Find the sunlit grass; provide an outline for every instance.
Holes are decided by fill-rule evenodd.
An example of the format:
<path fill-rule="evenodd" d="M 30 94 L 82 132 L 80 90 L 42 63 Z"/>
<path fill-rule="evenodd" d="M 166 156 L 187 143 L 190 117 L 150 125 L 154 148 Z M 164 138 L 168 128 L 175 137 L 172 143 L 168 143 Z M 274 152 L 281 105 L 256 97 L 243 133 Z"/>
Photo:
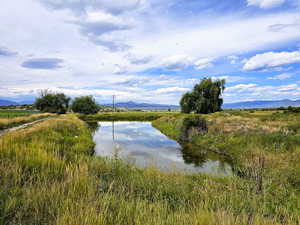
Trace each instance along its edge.
<path fill-rule="evenodd" d="M 100 113 L 92 115 L 80 115 L 80 119 L 81 118 L 88 121 L 152 121 L 164 116 L 175 115 L 179 115 L 179 113 L 177 112 L 135 112 L 131 111 L 133 112 L 115 112 L 117 113 L 112 112 L 104 113 Z"/>
<path fill-rule="evenodd" d="M 286 147 L 283 143 L 292 143 L 291 139 L 286 141 L 269 136 L 255 139 L 260 144 L 248 146 L 248 142 L 244 143 L 244 140 L 224 139 L 225 144 L 237 147 L 239 142 L 247 149 L 243 167 L 254 174 L 259 173 L 259 157 L 265 157 L 266 166 L 263 179 L 262 191 L 258 189 L 258 181 L 251 177 L 247 178 L 237 176 L 222 178 L 217 178 L 206 175 L 186 175 L 179 173 L 164 173 L 154 168 L 138 169 L 117 159 L 100 158 L 92 156 L 94 143 L 89 129 L 85 123 L 73 115 L 67 115 L 53 118 L 29 128 L 10 133 L 0 137 L 0 224 L 68 224 L 73 225 L 92 224 L 141 224 L 168 224 L 172 225 L 191 224 L 203 225 L 210 224 L 220 225 L 229 224 L 245 225 L 250 224 L 299 224 L 299 181 L 297 157 L 298 148 L 291 147 L 288 151 L 291 156 L 283 151 Z M 161 119 L 157 125 L 162 124 L 166 129 L 170 123 L 174 129 L 180 127 L 180 115 L 175 119 Z M 280 151 L 264 149 L 264 144 L 269 147 L 273 143 L 274 138 L 282 145 Z M 236 155 L 237 159 L 243 159 L 243 147 Z M 220 136 L 229 134 L 220 130 Z M 219 136 L 215 131 L 209 135 Z M 170 135 L 176 135 L 169 130 Z"/>
<path fill-rule="evenodd" d="M 0 118 L 8 118 L 6 119 L 10 118 L 21 117 L 28 116 L 30 115 L 39 113 L 38 111 L 22 110 L 1 110 L 0 108 Z"/>
<path fill-rule="evenodd" d="M 49 117 L 55 115 L 48 113 L 40 113 L 38 114 L 31 114 L 19 116 L 19 114 L 16 115 L 18 116 L 14 116 L 6 118 L 1 118 L 0 116 L 0 130 L 6 129 L 9 128 L 20 125 L 31 122 L 41 119 Z M 1 116 L 1 112 L 0 114 Z"/>

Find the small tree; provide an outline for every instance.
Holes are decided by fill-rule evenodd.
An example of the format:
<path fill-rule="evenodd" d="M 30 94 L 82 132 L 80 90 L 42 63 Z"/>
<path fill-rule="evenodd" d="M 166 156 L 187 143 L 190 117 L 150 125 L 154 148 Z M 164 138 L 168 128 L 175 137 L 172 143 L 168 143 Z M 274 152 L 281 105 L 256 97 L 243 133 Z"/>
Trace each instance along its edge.
<path fill-rule="evenodd" d="M 69 103 L 71 99 L 68 97 L 63 93 L 55 93 L 48 90 L 44 90 L 40 92 L 40 97 L 37 98 L 35 102 L 35 107 L 39 110 L 45 112 L 55 113 L 62 114 L 66 113 L 69 107 Z"/>
<path fill-rule="evenodd" d="M 98 113 L 98 112 L 100 108 L 98 104 L 96 103 L 95 99 L 91 96 L 83 96 L 81 97 L 76 97 L 74 101 L 71 108 L 73 112 L 77 113 L 88 114 L 93 114 Z"/>
<path fill-rule="evenodd" d="M 193 112 L 206 114 L 209 113 L 213 113 L 221 110 L 221 107 L 223 103 L 221 96 L 225 89 L 225 79 L 219 80 L 219 79 L 214 81 L 210 78 L 204 78 L 199 84 L 195 85 L 192 92 L 187 92 L 189 93 L 184 94 L 180 102 L 182 112 L 187 113 Z"/>

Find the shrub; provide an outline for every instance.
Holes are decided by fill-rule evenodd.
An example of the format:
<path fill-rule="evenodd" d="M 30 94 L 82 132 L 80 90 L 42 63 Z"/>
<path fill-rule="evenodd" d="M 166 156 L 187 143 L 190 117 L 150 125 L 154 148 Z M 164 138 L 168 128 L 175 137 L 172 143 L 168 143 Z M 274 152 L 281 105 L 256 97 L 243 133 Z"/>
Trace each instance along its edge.
<path fill-rule="evenodd" d="M 36 99 L 35 104 L 36 108 L 41 111 L 43 112 L 56 113 L 60 114 L 64 114 L 67 112 L 69 105 L 69 103 L 71 99 L 68 97 L 63 93 L 54 93 L 47 90 L 45 90 L 40 93 L 40 97 Z"/>
<path fill-rule="evenodd" d="M 182 127 L 181 130 L 180 139 L 179 137 L 180 142 L 185 142 L 189 141 L 195 136 L 203 135 L 203 134 L 207 133 L 208 129 L 206 120 L 202 117 L 198 116 L 189 116 L 191 117 L 186 117 L 183 121 Z"/>
<path fill-rule="evenodd" d="M 74 103 L 73 101 L 72 108 L 71 106 L 73 112 L 77 113 L 88 114 L 94 114 L 98 113 L 98 112 L 100 108 L 98 104 L 96 103 L 95 99 L 91 96 L 82 96 L 84 97 L 79 97 L 75 98 Z"/>

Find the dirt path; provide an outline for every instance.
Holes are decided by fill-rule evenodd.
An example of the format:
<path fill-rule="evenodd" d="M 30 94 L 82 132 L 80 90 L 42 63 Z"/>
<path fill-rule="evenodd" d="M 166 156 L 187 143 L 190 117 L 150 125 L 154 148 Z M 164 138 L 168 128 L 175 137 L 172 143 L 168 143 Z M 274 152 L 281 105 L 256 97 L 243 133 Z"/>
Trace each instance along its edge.
<path fill-rule="evenodd" d="M 15 127 L 10 128 L 0 131 L 0 136 L 2 136 L 9 132 L 14 131 L 15 131 L 26 128 L 29 126 L 42 122 L 48 119 L 49 118 L 45 118 L 43 119 L 37 120 L 32 122 L 23 124 Z"/>

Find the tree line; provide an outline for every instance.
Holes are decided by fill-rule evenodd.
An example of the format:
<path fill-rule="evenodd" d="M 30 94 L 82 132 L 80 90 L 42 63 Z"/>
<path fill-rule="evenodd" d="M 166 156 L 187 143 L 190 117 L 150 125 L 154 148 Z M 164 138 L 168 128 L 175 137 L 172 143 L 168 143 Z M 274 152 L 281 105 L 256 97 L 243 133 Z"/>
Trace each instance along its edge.
<path fill-rule="evenodd" d="M 203 78 L 200 83 L 195 85 L 192 91 L 185 93 L 182 97 L 180 101 L 181 111 L 183 113 L 189 113 L 204 114 L 213 113 L 221 110 L 221 107 L 223 103 L 223 99 L 221 97 L 225 89 L 225 79 L 218 79 L 214 80 L 211 78 Z M 86 96 L 76 97 L 72 102 L 70 97 L 67 96 L 63 93 L 58 93 L 52 92 L 48 90 L 43 90 L 45 91 L 41 91 L 40 96 L 36 99 L 35 104 L 36 108 L 41 111 L 46 112 L 63 114 L 70 110 L 76 113 L 89 114 L 94 114 L 99 112 L 100 107 L 92 96 Z"/>
<path fill-rule="evenodd" d="M 43 112 L 56 113 L 60 114 L 64 114 L 69 110 L 70 110 L 76 113 L 89 114 L 93 114 L 98 113 L 100 109 L 100 105 L 97 104 L 95 100 L 92 96 L 85 96 L 77 97 L 72 101 L 71 102 L 72 99 L 64 94 L 65 93 L 56 93 L 48 90 L 44 90 L 40 92 L 40 96 L 36 99 L 35 103 L 35 107 L 39 110 Z"/>

